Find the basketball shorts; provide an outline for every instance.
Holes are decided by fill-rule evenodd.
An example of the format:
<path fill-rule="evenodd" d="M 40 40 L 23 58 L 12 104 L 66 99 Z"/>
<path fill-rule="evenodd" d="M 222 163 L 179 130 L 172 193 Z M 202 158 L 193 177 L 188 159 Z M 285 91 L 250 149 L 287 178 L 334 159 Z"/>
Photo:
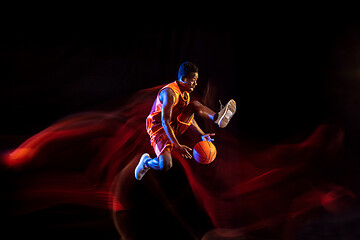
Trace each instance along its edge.
<path fill-rule="evenodd" d="M 151 135 L 150 136 L 150 142 L 157 156 L 157 157 L 168 147 L 172 152 L 173 148 L 173 144 L 172 143 L 166 134 L 163 128 L 160 128 L 159 130 Z M 179 120 L 179 119 L 181 115 L 179 115 L 176 120 L 170 123 L 171 127 L 172 127 L 176 137 L 178 137 L 184 133 L 188 128 L 191 124 L 191 122 L 194 116 L 191 117 L 187 122 L 183 122 Z"/>

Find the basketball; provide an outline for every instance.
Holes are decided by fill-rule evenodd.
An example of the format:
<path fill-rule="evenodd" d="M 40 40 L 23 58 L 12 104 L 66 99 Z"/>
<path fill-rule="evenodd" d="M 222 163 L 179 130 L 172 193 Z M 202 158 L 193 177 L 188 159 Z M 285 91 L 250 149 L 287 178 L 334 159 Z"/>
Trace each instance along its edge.
<path fill-rule="evenodd" d="M 208 141 L 200 141 L 194 146 L 193 151 L 193 156 L 196 161 L 201 164 L 208 164 L 214 161 L 216 157 L 217 153 L 216 147 L 215 146 L 212 142 Z"/>

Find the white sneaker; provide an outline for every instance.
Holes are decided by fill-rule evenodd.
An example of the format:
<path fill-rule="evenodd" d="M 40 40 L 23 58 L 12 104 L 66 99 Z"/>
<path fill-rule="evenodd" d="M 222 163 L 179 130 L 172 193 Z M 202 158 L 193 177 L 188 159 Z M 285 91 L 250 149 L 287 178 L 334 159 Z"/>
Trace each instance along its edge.
<path fill-rule="evenodd" d="M 146 166 L 146 164 L 145 164 L 147 160 L 151 159 L 149 154 L 148 153 L 144 153 L 140 159 L 138 164 L 136 168 L 135 169 L 135 177 L 137 180 L 141 180 L 142 178 L 150 168 L 151 167 Z"/>
<path fill-rule="evenodd" d="M 221 128 L 225 128 L 228 124 L 233 115 L 235 114 L 236 110 L 236 102 L 232 99 L 224 106 L 226 107 L 221 106 L 221 109 L 219 113 L 218 112 L 218 117 L 215 122 Z"/>

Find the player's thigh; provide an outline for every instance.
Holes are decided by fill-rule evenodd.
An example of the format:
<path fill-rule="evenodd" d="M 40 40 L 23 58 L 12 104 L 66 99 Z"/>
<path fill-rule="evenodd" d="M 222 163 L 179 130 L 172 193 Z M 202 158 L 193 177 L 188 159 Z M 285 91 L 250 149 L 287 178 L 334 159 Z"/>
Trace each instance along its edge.
<path fill-rule="evenodd" d="M 160 170 L 165 170 L 165 171 L 171 168 L 172 166 L 172 162 L 171 149 L 168 147 L 166 147 L 163 152 L 159 155 L 159 162 Z"/>
<path fill-rule="evenodd" d="M 180 116 L 179 120 L 186 123 L 189 122 L 190 119 L 192 119 L 193 115 L 196 113 L 198 108 L 200 107 L 201 103 L 197 101 L 191 101 L 188 106 L 187 105 Z"/>

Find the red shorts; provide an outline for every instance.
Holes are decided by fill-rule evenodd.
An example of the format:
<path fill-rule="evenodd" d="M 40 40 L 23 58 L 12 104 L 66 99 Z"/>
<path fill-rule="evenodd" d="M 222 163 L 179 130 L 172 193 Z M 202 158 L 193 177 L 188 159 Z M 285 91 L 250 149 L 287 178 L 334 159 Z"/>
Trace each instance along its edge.
<path fill-rule="evenodd" d="M 166 134 L 162 126 L 159 130 L 154 133 L 150 134 L 150 140 L 151 144 L 154 149 L 157 156 L 158 157 L 167 147 L 171 149 L 169 150 L 172 151 L 173 147 L 172 143 Z M 177 137 L 184 133 L 188 128 L 191 124 L 191 122 L 194 116 L 193 116 L 186 122 L 181 122 L 179 119 L 181 115 L 179 115 L 176 120 L 176 122 L 171 122 L 170 124 L 173 129 L 174 132 Z"/>

